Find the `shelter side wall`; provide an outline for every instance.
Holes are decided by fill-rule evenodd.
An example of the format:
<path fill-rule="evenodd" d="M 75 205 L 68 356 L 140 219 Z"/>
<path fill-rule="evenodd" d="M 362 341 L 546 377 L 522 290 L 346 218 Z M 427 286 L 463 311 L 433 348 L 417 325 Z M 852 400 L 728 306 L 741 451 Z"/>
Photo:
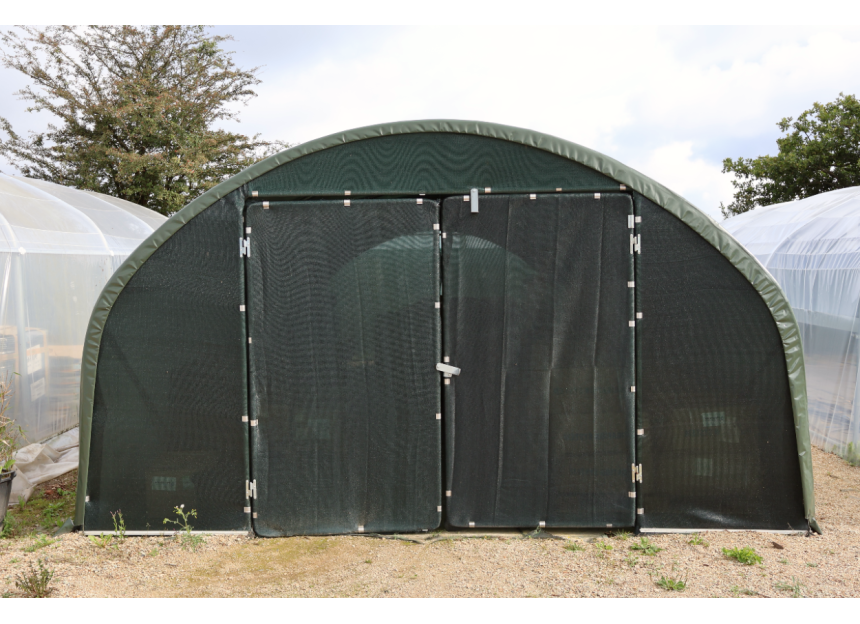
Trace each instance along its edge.
<path fill-rule="evenodd" d="M 103 329 L 98 356 L 90 440 L 84 526 L 88 530 L 112 529 L 111 513 L 121 509 L 129 530 L 161 530 L 166 518 L 175 518 L 173 507 L 182 505 L 198 514 L 190 523 L 199 530 L 247 530 L 250 524 L 246 513 L 247 435 L 245 392 L 244 324 L 239 306 L 243 299 L 238 239 L 241 231 L 241 199 L 234 193 L 191 220 L 159 247 L 137 271 L 116 298 Z"/>
<path fill-rule="evenodd" d="M 349 190 L 351 196 L 414 195 L 421 193 L 440 196 L 469 192 L 469 188 L 491 189 L 491 193 L 508 192 L 555 192 L 561 190 L 617 191 L 620 185 L 611 178 L 571 160 L 534 148 L 493 138 L 464 134 L 423 133 L 379 137 L 344 144 L 307 155 L 280 166 L 248 183 L 248 189 L 261 197 L 286 197 L 342 196 Z"/>
<path fill-rule="evenodd" d="M 638 452 L 643 474 L 637 506 L 645 511 L 638 517 L 642 528 L 691 528 L 806 529 L 793 411 L 782 340 L 772 314 L 754 286 L 717 250 L 676 217 L 639 195 L 635 201 L 642 241 L 641 255 L 637 256 L 637 311 L 643 314 L 637 325 L 637 428 L 645 431 L 638 438 Z"/>

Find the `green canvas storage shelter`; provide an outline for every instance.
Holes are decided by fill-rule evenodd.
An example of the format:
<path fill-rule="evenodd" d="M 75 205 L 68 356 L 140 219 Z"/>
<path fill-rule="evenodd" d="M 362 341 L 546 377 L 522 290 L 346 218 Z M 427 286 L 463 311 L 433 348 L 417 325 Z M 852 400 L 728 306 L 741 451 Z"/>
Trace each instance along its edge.
<path fill-rule="evenodd" d="M 262 536 L 419 531 L 446 527 L 606 527 L 656 531 L 727 529 L 816 531 L 802 351 L 797 324 L 780 288 L 763 267 L 713 220 L 663 186 L 608 157 L 567 141 L 519 128 L 469 121 L 416 121 L 365 127 L 305 143 L 262 161 L 205 193 L 168 220 L 128 258 L 106 286 L 92 314 L 84 351 L 81 388 L 81 456 L 76 521 L 86 531 L 111 530 L 111 511 L 122 510 L 130 533 L 161 532 L 175 505 L 197 510 L 196 530 L 254 532 Z"/>

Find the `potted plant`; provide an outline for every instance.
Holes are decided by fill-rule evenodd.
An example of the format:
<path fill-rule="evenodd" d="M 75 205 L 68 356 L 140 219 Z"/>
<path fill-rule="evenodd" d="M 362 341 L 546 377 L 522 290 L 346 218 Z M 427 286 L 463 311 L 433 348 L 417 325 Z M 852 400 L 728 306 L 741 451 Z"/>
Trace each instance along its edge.
<path fill-rule="evenodd" d="M 12 469 L 15 461 L 14 456 L 23 438 L 23 431 L 15 425 L 15 421 L 6 415 L 9 407 L 12 394 L 11 385 L 11 377 L 7 374 L 5 378 L 0 379 L 0 531 L 3 526 L 11 492 L 12 482 L 16 474 Z"/>

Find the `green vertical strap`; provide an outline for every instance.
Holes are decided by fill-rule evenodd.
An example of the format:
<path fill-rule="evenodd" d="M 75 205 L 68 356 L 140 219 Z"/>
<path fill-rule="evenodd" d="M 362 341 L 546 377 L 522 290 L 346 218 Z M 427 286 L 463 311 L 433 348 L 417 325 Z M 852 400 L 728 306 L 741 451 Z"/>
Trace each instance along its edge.
<path fill-rule="evenodd" d="M 421 120 L 375 125 L 330 135 L 289 149 L 263 160 L 206 192 L 169 219 L 133 252 L 115 273 L 103 290 L 91 317 L 86 339 L 81 371 L 81 452 L 79 482 L 86 484 L 96 366 L 101 334 L 112 304 L 130 278 L 159 246 L 195 216 L 225 196 L 275 168 L 307 155 L 332 147 L 375 137 L 419 133 L 445 133 L 482 136 L 511 142 L 552 153 L 591 168 L 619 182 L 619 190 L 636 191 L 680 219 L 722 253 L 755 287 L 770 310 L 781 336 L 786 360 L 795 421 L 805 513 L 811 529 L 820 532 L 815 516 L 812 463 L 808 424 L 805 372 L 799 331 L 795 317 L 781 288 L 759 262 L 712 219 L 669 189 L 616 160 L 580 145 L 537 132 L 498 124 L 457 120 Z M 85 487 L 79 489 L 76 511 L 76 524 L 83 523 Z M 461 193 L 463 189 L 451 189 L 451 194 Z"/>

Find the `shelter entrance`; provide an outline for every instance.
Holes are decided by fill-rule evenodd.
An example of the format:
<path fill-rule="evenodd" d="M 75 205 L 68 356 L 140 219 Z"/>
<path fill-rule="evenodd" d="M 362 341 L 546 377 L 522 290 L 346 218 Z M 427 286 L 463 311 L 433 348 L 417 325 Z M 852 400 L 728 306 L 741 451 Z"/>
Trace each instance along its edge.
<path fill-rule="evenodd" d="M 441 520 L 441 459 L 440 380 L 435 368 L 440 356 L 438 202 L 413 198 L 252 203 L 246 210 L 246 233 L 250 237 L 246 288 L 250 390 L 252 506 L 255 532 L 264 536 L 366 532 L 402 532 L 436 528 Z"/>
<path fill-rule="evenodd" d="M 631 469 L 635 463 L 634 446 L 635 347 L 633 203 L 626 193 L 481 195 L 477 214 L 465 196 L 446 198 L 442 206 L 443 358 L 462 372 L 444 380 L 446 504 L 446 520 L 453 527 L 627 527 L 635 525 L 635 497 Z"/>

